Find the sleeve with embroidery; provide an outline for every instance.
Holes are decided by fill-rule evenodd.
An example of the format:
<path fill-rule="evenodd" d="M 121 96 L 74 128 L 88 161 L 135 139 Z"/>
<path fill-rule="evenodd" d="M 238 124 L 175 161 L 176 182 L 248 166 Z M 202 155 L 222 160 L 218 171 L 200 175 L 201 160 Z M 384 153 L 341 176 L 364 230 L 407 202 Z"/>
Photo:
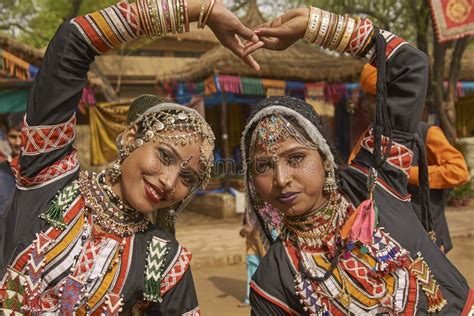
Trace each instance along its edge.
<path fill-rule="evenodd" d="M 82 90 L 87 81 L 87 75 L 90 65 L 98 54 L 106 51 L 125 41 L 138 37 L 139 33 L 135 15 L 130 5 L 124 2 L 87 15 L 78 17 L 61 25 L 47 48 L 41 68 L 32 86 L 22 133 L 22 153 L 19 159 L 13 162 L 12 166 L 16 174 L 18 185 L 29 189 L 47 184 L 76 171 L 79 166 L 76 153 L 72 146 L 75 136 L 74 128 L 76 122 L 75 111 L 82 95 Z"/>
<path fill-rule="evenodd" d="M 429 185 L 431 189 L 443 189 L 452 188 L 466 183 L 469 179 L 469 175 L 466 163 L 462 154 L 455 148 L 451 145 L 440 128 L 436 126 L 431 126 L 428 130 L 426 141 L 429 178 Z M 414 185 L 418 185 L 418 166 L 413 166 L 410 170 L 409 183 Z"/>

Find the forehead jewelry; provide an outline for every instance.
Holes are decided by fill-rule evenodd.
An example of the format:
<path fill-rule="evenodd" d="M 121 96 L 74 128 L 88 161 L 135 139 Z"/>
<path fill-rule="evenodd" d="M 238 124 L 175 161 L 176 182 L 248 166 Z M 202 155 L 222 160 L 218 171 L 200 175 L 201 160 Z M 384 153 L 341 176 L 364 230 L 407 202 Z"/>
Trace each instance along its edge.
<path fill-rule="evenodd" d="M 197 142 L 201 139 L 199 163 L 204 167 L 199 175 L 202 187 L 206 186 L 210 176 L 213 163 L 213 150 L 215 137 L 210 127 L 199 114 L 191 112 L 187 112 L 179 110 L 163 110 L 147 114 L 137 123 L 142 126 L 145 132 L 143 137 L 137 139 L 130 149 L 130 152 L 141 146 L 146 142 L 158 140 L 159 142 L 185 146 Z M 183 163 L 183 167 L 188 167 L 192 156 Z M 180 132 L 176 135 L 169 135 L 174 132 Z"/>
<path fill-rule="evenodd" d="M 257 141 L 258 145 L 263 146 L 268 153 L 275 154 L 279 148 L 282 142 L 284 142 L 290 135 L 287 124 L 283 120 L 280 116 L 274 115 L 269 115 L 271 116 L 264 117 L 258 124 L 256 128 Z"/>
<path fill-rule="evenodd" d="M 192 161 L 193 156 L 191 155 L 190 157 L 186 159 L 181 162 L 181 169 L 188 169 L 188 168 L 190 164 L 191 159 Z"/>

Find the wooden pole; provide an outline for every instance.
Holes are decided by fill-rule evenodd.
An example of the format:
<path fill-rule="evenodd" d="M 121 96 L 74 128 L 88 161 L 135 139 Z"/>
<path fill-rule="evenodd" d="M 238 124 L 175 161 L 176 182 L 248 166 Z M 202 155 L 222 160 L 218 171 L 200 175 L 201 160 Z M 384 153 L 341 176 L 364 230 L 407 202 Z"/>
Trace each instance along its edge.
<path fill-rule="evenodd" d="M 228 107 L 227 103 L 226 92 L 222 86 L 221 93 L 221 135 L 222 133 L 221 139 L 221 143 L 223 155 L 224 163 L 224 188 L 226 192 L 228 191 L 230 182 L 230 175 L 228 165 L 230 161 L 229 137 L 228 136 Z"/>

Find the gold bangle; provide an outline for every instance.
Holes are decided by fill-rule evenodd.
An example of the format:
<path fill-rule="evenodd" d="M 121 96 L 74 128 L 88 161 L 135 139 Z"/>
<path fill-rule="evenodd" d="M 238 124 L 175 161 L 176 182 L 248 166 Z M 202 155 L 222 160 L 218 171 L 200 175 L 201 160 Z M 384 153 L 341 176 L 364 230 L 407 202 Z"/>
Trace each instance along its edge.
<path fill-rule="evenodd" d="M 328 48 L 333 51 L 335 47 L 336 47 L 340 40 L 343 33 L 342 34 L 344 24 L 346 23 L 346 18 L 342 16 L 338 16 L 338 21 L 335 33 L 334 34 L 333 38 Z"/>
<path fill-rule="evenodd" d="M 303 40 L 310 42 L 317 30 L 317 25 L 319 20 L 319 16 L 316 14 L 317 12 L 315 7 L 310 7 L 310 14 L 308 23 L 305 34 L 304 35 Z"/>
<path fill-rule="evenodd" d="M 173 0 L 167 0 L 168 6 L 168 12 L 170 20 L 171 28 L 171 32 L 172 34 L 176 34 L 176 23 L 174 11 Z"/>
<path fill-rule="evenodd" d="M 326 11 L 322 10 L 322 19 L 321 26 L 318 33 L 317 37 L 314 43 L 319 46 L 321 46 L 322 43 L 328 30 L 330 19 L 330 13 Z"/>
<path fill-rule="evenodd" d="M 159 15 L 162 27 L 162 34 L 165 35 L 169 32 L 168 31 L 166 21 L 164 14 L 161 0 L 157 0 L 158 8 Z"/>
<path fill-rule="evenodd" d="M 322 19 L 322 10 L 318 8 L 316 8 L 317 20 L 316 30 L 313 35 L 311 39 L 310 40 L 311 43 L 314 43 L 318 35 L 319 30 L 321 25 Z"/>
<path fill-rule="evenodd" d="M 215 4 L 215 0 L 211 0 L 211 2 L 207 10 L 203 21 L 202 22 L 202 28 L 206 28 L 205 27 L 210 16 L 212 12 L 213 8 Z"/>
<path fill-rule="evenodd" d="M 337 24 L 338 24 L 338 15 L 331 13 L 331 20 L 329 29 L 325 39 L 324 40 L 322 46 L 324 48 L 328 48 L 329 45 L 332 40 L 333 39 Z"/>
<path fill-rule="evenodd" d="M 202 22 L 204 17 L 205 10 L 206 0 L 201 0 L 201 4 L 199 16 L 198 21 L 198 28 L 203 28 Z"/>
<path fill-rule="evenodd" d="M 335 50 L 340 53 L 344 52 L 349 42 L 353 32 L 355 24 L 355 20 L 349 17 L 348 18 L 347 25 L 344 31 L 344 34 L 339 44 Z"/>
<path fill-rule="evenodd" d="M 150 14 L 153 26 L 154 26 L 154 35 L 162 36 L 161 35 L 161 25 L 160 25 L 158 9 L 156 2 L 158 0 L 152 0 L 152 4 L 150 4 Z"/>

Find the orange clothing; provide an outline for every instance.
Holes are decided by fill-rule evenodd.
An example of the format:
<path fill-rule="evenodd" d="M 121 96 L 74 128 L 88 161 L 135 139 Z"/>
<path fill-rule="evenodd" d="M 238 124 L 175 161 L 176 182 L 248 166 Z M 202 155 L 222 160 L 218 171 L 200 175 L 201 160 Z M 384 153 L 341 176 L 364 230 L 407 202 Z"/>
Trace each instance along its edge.
<path fill-rule="evenodd" d="M 469 179 L 469 175 L 466 163 L 462 154 L 455 148 L 451 145 L 440 128 L 436 126 L 431 126 L 428 130 L 426 138 L 426 147 L 428 167 L 429 177 L 429 185 L 430 189 L 444 189 L 456 187 L 466 183 Z M 411 166 L 409 174 L 409 184 L 418 185 L 418 174 L 419 170 L 418 166 Z M 355 145 L 349 157 L 348 162 L 350 164 L 360 150 L 360 143 L 366 132 L 364 132 Z"/>

